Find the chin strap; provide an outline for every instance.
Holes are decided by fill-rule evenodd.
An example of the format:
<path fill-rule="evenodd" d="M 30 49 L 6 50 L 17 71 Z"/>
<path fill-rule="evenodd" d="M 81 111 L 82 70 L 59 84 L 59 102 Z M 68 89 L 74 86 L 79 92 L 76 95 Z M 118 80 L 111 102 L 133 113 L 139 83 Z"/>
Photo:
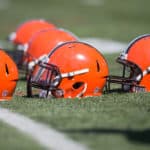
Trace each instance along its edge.
<path fill-rule="evenodd" d="M 141 73 L 143 74 L 139 74 L 136 78 L 136 81 L 140 81 L 142 78 L 143 77 L 148 74 L 150 73 L 150 66 L 148 67 L 146 67 L 148 68 Z"/>

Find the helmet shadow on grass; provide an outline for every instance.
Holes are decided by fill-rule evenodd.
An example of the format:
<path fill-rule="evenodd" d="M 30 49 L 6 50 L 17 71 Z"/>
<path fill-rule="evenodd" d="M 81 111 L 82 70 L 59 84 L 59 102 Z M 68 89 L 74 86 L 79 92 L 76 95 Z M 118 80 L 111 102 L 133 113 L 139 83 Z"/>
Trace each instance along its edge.
<path fill-rule="evenodd" d="M 102 134 L 106 135 L 113 134 L 118 135 L 122 135 L 124 136 L 129 140 L 133 142 L 136 142 L 146 144 L 150 144 L 150 129 L 140 130 L 124 129 L 111 129 L 99 128 L 93 129 L 95 128 L 91 129 L 93 128 L 89 129 L 71 129 L 61 130 L 62 132 L 69 133 L 75 133 L 90 134 L 99 134 L 104 135 Z"/>

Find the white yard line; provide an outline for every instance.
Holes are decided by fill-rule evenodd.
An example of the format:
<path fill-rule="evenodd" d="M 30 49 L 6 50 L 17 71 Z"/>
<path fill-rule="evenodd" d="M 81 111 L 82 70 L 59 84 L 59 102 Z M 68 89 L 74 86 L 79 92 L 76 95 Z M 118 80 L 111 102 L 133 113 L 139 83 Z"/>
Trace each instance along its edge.
<path fill-rule="evenodd" d="M 114 53 L 123 51 L 127 46 L 127 44 L 122 42 L 115 41 L 107 39 L 95 38 L 80 38 L 78 39 L 82 41 L 90 44 L 96 48 L 102 53 Z M 0 48 L 10 49 L 11 48 L 11 44 L 5 41 L 0 41 Z"/>
<path fill-rule="evenodd" d="M 122 52 L 127 46 L 127 44 L 125 43 L 111 40 L 96 38 L 81 38 L 81 40 L 85 42 L 90 44 L 99 50 L 100 52 L 105 53 L 111 53 Z"/>
<path fill-rule="evenodd" d="M 53 150 L 87 150 L 87 148 L 79 143 L 76 142 L 72 140 L 65 135 L 43 124 L 32 120 L 20 114 L 15 113 L 8 110 L 0 107 L 0 121 L 2 121 L 16 128 L 22 132 L 29 135 L 35 140 L 45 147 L 45 148 Z"/>
<path fill-rule="evenodd" d="M 97 7 L 95 6 L 100 6 L 104 5 L 104 0 L 80 0 L 80 3 L 86 6 L 92 6 Z"/>

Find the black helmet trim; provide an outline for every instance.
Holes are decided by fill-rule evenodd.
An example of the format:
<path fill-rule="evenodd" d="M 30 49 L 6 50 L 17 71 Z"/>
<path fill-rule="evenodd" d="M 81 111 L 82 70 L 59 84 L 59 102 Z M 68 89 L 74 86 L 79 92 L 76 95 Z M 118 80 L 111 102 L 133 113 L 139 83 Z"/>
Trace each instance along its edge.
<path fill-rule="evenodd" d="M 48 55 L 49 59 L 53 54 L 54 52 L 58 50 L 58 49 L 64 45 L 70 44 L 77 43 L 83 44 L 93 48 L 99 53 L 100 53 L 104 60 L 107 62 L 105 58 L 102 54 L 101 52 L 91 45 L 85 42 L 79 41 L 67 41 L 69 42 L 64 42 L 58 45 L 54 48 L 53 48 L 49 54 Z"/>
<path fill-rule="evenodd" d="M 126 50 L 123 52 L 128 53 L 130 49 L 133 45 L 134 44 L 138 41 L 142 39 L 142 38 L 149 37 L 150 37 L 150 34 L 146 34 L 139 36 L 131 41 L 128 46 Z"/>

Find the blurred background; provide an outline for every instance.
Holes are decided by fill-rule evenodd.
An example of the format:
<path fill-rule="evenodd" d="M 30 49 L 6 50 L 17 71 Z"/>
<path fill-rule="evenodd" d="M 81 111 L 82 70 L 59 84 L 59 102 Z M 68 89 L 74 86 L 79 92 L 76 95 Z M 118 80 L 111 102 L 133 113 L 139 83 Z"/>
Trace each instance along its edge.
<path fill-rule="evenodd" d="M 59 27 L 65 28 L 73 32 L 77 35 L 81 37 L 94 37 L 111 39 L 119 41 L 128 42 L 137 36 L 142 34 L 149 33 L 150 29 L 149 30 L 150 18 L 150 10 L 149 8 L 150 4 L 150 0 L 127 0 L 123 1 L 119 0 L 0 0 L 0 38 L 1 40 L 5 39 L 8 34 L 16 29 L 19 24 L 30 19 L 37 19 L 42 18 L 47 20 L 55 24 Z"/>

